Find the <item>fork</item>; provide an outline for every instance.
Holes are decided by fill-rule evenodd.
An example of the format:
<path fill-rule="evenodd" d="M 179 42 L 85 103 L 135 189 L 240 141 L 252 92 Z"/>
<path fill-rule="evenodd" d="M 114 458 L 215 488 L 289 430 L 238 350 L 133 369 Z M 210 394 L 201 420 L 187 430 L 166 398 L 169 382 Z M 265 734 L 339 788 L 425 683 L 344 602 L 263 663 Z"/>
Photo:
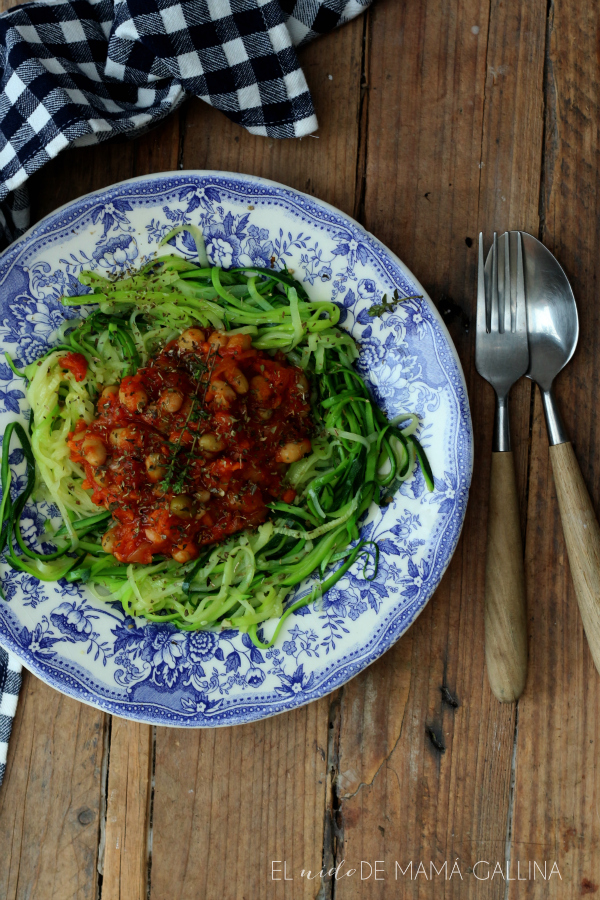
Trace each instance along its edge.
<path fill-rule="evenodd" d="M 518 232 L 511 251 L 510 237 L 507 231 L 499 242 L 494 232 L 490 273 L 484 269 L 483 234 L 479 235 L 476 341 L 476 367 L 480 375 L 492 385 L 496 394 L 496 407 L 493 439 L 486 560 L 484 620 L 485 624 L 485 649 L 488 678 L 494 695 L 503 703 L 517 700 L 524 688 L 527 674 L 526 609 L 523 552 L 513 456 L 510 445 L 508 394 L 513 384 L 526 373 L 529 363 L 522 241 Z"/>

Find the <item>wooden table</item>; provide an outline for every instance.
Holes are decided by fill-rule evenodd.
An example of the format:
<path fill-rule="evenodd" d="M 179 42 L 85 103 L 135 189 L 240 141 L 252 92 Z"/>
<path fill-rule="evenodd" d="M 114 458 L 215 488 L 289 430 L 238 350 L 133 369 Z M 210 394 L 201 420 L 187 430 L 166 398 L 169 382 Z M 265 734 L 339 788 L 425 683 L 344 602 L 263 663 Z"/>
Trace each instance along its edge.
<path fill-rule="evenodd" d="M 221 169 L 262 175 L 322 198 L 354 216 L 397 253 L 423 283 L 445 318 L 462 360 L 472 405 L 476 459 L 472 492 L 461 542 L 442 584 L 414 626 L 383 658 L 336 693 L 293 712 L 252 725 L 199 731 L 146 727 L 116 719 L 67 698 L 25 675 L 0 802 L 0 900 L 171 900 L 303 898 L 573 898 L 596 893 L 600 884 L 599 676 L 594 669 L 575 602 L 558 513 L 539 396 L 525 380 L 512 392 L 511 411 L 526 548 L 530 666 L 527 690 L 517 705 L 500 705 L 491 694 L 485 674 L 483 646 L 483 582 L 493 404 L 492 391 L 473 370 L 476 234 L 519 228 L 540 236 L 567 269 L 579 304 L 581 337 L 575 358 L 558 383 L 559 400 L 596 508 L 600 510 L 600 420 L 596 414 L 600 360 L 600 129 L 600 35 L 596 3 L 588 0 L 377 0 L 368 13 L 300 54 L 322 126 L 316 137 L 280 142 L 251 136 L 200 101 L 191 101 L 143 139 L 65 153 L 31 180 L 34 220 L 74 197 L 132 176 L 174 169 Z M 360 879 L 360 860 L 384 866 L 383 880 Z M 342 863 L 356 875 L 320 881 L 314 874 Z"/>

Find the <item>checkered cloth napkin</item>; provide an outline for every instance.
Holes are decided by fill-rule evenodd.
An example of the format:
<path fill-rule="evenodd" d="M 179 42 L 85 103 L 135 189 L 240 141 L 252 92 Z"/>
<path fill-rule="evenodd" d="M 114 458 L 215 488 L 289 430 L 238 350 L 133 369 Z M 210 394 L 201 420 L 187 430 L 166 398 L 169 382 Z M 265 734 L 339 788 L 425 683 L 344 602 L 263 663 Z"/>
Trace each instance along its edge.
<path fill-rule="evenodd" d="M 196 95 L 254 134 L 278 138 L 303 137 L 318 128 L 313 103 L 295 48 L 349 20 L 364 10 L 372 0 L 37 0 L 0 15 L 0 57 L 3 70 L 0 85 L 0 202 L 4 202 L 0 222 L 0 243 L 6 243 L 27 228 L 29 220 L 27 193 L 21 187 L 29 176 L 66 147 L 95 143 L 118 134 L 139 132 L 159 120 L 190 95 Z"/>
<path fill-rule="evenodd" d="M 29 203 L 25 183 L 29 176 L 65 148 L 95 143 L 120 134 L 135 134 L 147 129 L 191 95 L 200 97 L 254 134 L 278 138 L 304 137 L 318 128 L 313 102 L 294 48 L 357 16 L 372 0 L 40 0 L 15 8 L 0 18 L 0 246 L 6 245 L 29 226 Z M 21 679 L 19 661 L 0 647 L 0 784 L 5 770 L 7 747 Z"/>
<path fill-rule="evenodd" d="M 0 785 L 5 771 L 9 737 L 16 708 L 21 681 L 21 666 L 19 661 L 11 654 L 0 647 Z"/>

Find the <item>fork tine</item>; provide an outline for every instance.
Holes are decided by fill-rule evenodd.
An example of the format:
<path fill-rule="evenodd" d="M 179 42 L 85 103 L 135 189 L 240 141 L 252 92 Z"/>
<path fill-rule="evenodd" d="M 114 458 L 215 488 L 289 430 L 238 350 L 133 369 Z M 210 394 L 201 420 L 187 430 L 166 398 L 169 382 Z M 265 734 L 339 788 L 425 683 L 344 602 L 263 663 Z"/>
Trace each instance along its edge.
<path fill-rule="evenodd" d="M 527 330 L 527 319 L 523 256 L 522 237 L 521 233 L 517 231 L 517 285 L 516 300 L 515 323 L 515 331 L 523 333 Z"/>
<path fill-rule="evenodd" d="M 510 231 L 504 232 L 504 285 L 503 308 L 503 326 L 502 330 L 508 332 L 512 331 L 511 312 L 512 308 L 511 299 L 512 292 L 511 287 L 510 260 Z"/>
<path fill-rule="evenodd" d="M 499 317 L 498 300 L 498 257 L 497 234 L 495 231 L 493 236 L 492 257 L 492 274 L 490 330 L 493 333 L 498 332 Z"/>
<path fill-rule="evenodd" d="M 477 314 L 476 329 L 478 334 L 482 334 L 488 332 L 487 323 L 485 288 L 485 276 L 483 246 L 483 233 L 480 231 L 479 238 L 478 271 L 477 298 Z"/>

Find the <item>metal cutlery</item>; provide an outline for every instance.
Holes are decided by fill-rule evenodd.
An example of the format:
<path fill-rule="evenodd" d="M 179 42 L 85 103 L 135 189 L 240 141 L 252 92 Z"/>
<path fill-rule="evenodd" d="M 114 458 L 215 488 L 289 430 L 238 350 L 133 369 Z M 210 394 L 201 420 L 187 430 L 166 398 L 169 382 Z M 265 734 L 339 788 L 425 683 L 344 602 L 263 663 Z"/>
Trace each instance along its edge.
<path fill-rule="evenodd" d="M 476 335 L 476 369 L 492 385 L 496 394 L 496 409 L 493 441 L 486 560 L 485 595 L 485 648 L 488 677 L 493 693 L 503 703 L 518 699 L 524 689 L 527 673 L 526 603 L 522 543 L 513 456 L 510 444 L 508 396 L 511 387 L 529 368 L 529 356 L 522 242 L 519 234 L 514 241 L 507 232 L 499 242 L 496 233 L 488 259 L 488 266 L 484 267 L 483 236 L 479 235 L 479 254 Z"/>

